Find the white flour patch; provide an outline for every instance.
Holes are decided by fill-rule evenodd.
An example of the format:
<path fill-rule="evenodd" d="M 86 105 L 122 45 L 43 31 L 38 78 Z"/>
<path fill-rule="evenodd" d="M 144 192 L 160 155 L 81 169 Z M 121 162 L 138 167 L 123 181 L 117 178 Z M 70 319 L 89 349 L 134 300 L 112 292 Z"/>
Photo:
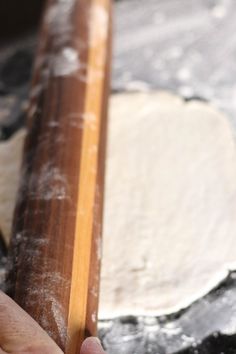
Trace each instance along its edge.
<path fill-rule="evenodd" d="M 50 60 L 50 66 L 54 76 L 57 77 L 64 76 L 68 76 L 73 74 L 80 69 L 80 62 L 78 52 L 74 49 L 69 47 L 65 47 L 58 53 L 54 55 L 51 55 Z"/>
<path fill-rule="evenodd" d="M 62 200 L 70 198 L 69 193 L 69 188 L 66 176 L 62 173 L 58 167 L 54 166 L 50 163 L 45 163 L 47 164 L 43 165 L 38 173 L 34 173 L 30 176 L 29 187 L 29 194 L 31 199 L 39 199 L 48 200 L 55 199 Z"/>
<path fill-rule="evenodd" d="M 30 305 L 33 306 L 38 302 L 38 298 L 40 297 L 45 306 L 49 311 L 44 311 L 40 318 L 41 324 L 47 328 L 52 319 L 54 320 L 57 328 L 58 333 L 62 343 L 64 343 L 66 339 L 67 335 L 67 329 L 65 321 L 65 313 L 63 308 L 61 304 L 59 303 L 55 294 L 56 293 L 54 283 L 52 287 L 47 281 L 42 288 L 34 288 L 28 289 L 29 296 L 28 297 L 30 300 Z M 41 274 L 37 274 L 39 275 L 34 275 L 41 279 Z"/>
<path fill-rule="evenodd" d="M 57 301 L 56 302 L 55 299 L 51 302 L 51 307 L 54 320 L 57 326 L 58 332 L 60 336 L 62 342 L 64 343 L 66 339 L 67 333 L 67 329 L 65 321 L 65 314 L 61 304 Z"/>
<path fill-rule="evenodd" d="M 93 320 L 91 321 L 95 323 L 97 319 L 96 312 L 94 312 L 95 313 L 92 313 L 91 319 Z"/>

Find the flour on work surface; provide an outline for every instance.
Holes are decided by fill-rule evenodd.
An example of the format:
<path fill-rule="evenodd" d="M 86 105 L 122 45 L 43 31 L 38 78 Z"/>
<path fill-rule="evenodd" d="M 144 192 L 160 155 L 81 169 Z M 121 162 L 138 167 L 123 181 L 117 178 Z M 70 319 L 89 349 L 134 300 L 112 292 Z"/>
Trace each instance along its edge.
<path fill-rule="evenodd" d="M 23 129 L 18 132 L 9 140 L 5 142 L 0 142 L 0 164 L 1 168 L 0 177 L 0 229 L 6 241 L 8 242 L 11 230 L 12 220 L 15 203 L 16 195 L 18 187 L 19 181 L 19 173 L 21 162 L 23 145 L 26 133 L 27 132 Z"/>
<path fill-rule="evenodd" d="M 207 104 L 195 101 L 187 103 L 176 96 L 164 92 L 154 93 L 120 94 L 112 97 L 109 131 L 106 179 L 102 277 L 100 300 L 100 318 L 113 317 L 117 315 L 136 314 L 163 314 L 172 312 L 188 305 L 193 301 L 207 292 L 226 276 L 228 270 L 236 259 L 236 147 L 232 130 L 226 116 Z"/>

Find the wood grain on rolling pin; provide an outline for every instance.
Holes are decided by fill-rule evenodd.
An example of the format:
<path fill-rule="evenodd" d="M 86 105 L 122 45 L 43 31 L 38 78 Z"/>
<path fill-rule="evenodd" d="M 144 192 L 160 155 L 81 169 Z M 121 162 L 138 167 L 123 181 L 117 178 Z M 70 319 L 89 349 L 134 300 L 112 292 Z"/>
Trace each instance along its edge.
<path fill-rule="evenodd" d="M 73 354 L 77 352 L 83 338 L 87 335 L 96 333 L 100 255 L 103 183 L 109 70 L 111 29 L 111 9 L 109 0 L 57 0 L 47 2 L 42 21 L 38 52 L 36 58 L 28 117 L 28 134 L 25 145 L 20 189 L 16 207 L 12 233 L 9 281 L 9 293 L 51 335 L 66 353 Z"/>

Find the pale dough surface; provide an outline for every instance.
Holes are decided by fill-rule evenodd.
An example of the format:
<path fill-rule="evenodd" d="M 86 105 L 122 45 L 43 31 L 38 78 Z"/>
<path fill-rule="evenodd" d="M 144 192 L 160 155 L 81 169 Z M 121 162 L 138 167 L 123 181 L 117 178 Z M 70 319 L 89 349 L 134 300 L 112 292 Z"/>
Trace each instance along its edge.
<path fill-rule="evenodd" d="M 214 286 L 227 274 L 227 270 L 236 259 L 236 147 L 232 130 L 227 117 L 205 103 L 195 102 L 186 103 L 174 95 L 162 92 L 142 94 L 119 94 L 112 98 L 110 121 L 106 180 L 103 260 L 100 302 L 100 317 L 111 317 L 123 314 L 162 314 L 174 311 L 189 304 Z"/>
<path fill-rule="evenodd" d="M 227 270 L 236 259 L 236 147 L 232 130 L 226 116 L 204 103 L 194 102 L 186 103 L 176 96 L 162 92 L 157 93 L 121 94 L 112 97 L 109 131 L 105 197 L 104 233 L 101 290 L 100 299 L 100 319 L 125 314 L 161 314 L 173 311 L 185 306 L 209 290 L 226 275 Z M 0 177 L 0 226 L 8 239 L 18 182 L 22 148 L 25 132 L 20 130 L 9 142 L 0 144 L 0 162 L 2 167 Z"/>
<path fill-rule="evenodd" d="M 1 168 L 0 177 L 0 229 L 7 243 L 8 243 L 10 235 L 14 208 L 20 173 L 19 173 L 21 162 L 23 145 L 26 133 L 27 132 L 23 129 L 18 132 L 9 140 L 5 142 L 0 142 L 0 164 Z"/>

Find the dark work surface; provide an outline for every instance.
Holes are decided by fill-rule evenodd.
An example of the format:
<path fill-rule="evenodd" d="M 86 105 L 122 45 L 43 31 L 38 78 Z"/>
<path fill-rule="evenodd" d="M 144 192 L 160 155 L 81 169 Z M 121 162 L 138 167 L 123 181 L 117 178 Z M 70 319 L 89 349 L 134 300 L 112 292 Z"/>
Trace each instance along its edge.
<path fill-rule="evenodd" d="M 27 107 L 29 89 L 30 85 L 30 81 L 33 63 L 33 55 L 36 45 L 36 38 L 32 35 L 28 35 L 10 42 L 0 50 L 0 140 L 5 140 L 11 137 L 12 134 L 24 124 L 25 118 L 25 114 Z"/>
<path fill-rule="evenodd" d="M 113 66 L 112 87 L 113 91 L 134 90 L 162 89 L 171 91 L 183 96 L 186 100 L 197 99 L 207 101 L 227 113 L 232 122 L 236 126 L 236 84 L 235 80 L 236 74 L 236 41 L 235 32 L 236 2 L 232 0 L 145 0 L 121 0 L 114 3 L 114 25 Z M 18 93 L 24 85 L 23 81 L 28 77 L 30 68 L 20 75 L 15 70 L 16 80 L 6 74 L 9 63 L 6 68 L 6 72 L 2 71 L 2 61 L 7 59 L 5 53 L 0 59 L 0 94 L 5 94 L 12 91 L 17 92 L 17 87 L 12 86 L 11 79 L 22 83 L 18 86 Z M 15 68 L 25 65 L 30 60 L 28 51 L 33 49 L 28 36 L 26 41 L 17 41 L 18 51 L 15 58 L 19 60 Z M 23 91 L 23 100 L 25 96 Z"/>
<path fill-rule="evenodd" d="M 236 2 L 232 0 L 122 0 L 115 3 L 115 35 L 112 85 L 113 91 L 161 89 L 169 90 L 182 96 L 187 100 L 195 98 L 208 101 L 228 114 L 232 122 L 236 125 L 236 82 L 236 38 L 235 34 Z M 99 322 L 100 336 L 106 349 L 109 354 L 224 354 L 236 354 L 236 282 L 235 273 L 231 273 L 218 287 L 186 309 L 170 316 L 158 318 L 154 317 L 136 317 L 130 316 Z M 25 36 L 2 49 L 0 59 L 0 140 L 8 139 L 24 122 L 34 50 L 36 44 L 35 37 Z M 0 241 L 0 271 L 5 261 L 5 247 Z"/>
<path fill-rule="evenodd" d="M 165 89 L 170 90 L 186 98 L 198 98 L 206 100 L 228 113 L 236 125 L 236 84 L 235 80 L 236 74 L 236 39 L 235 32 L 236 10 L 236 1 L 232 0 L 123 0 L 116 2 L 115 11 L 115 34 L 113 76 L 113 87 L 118 90 L 129 89 Z"/>

